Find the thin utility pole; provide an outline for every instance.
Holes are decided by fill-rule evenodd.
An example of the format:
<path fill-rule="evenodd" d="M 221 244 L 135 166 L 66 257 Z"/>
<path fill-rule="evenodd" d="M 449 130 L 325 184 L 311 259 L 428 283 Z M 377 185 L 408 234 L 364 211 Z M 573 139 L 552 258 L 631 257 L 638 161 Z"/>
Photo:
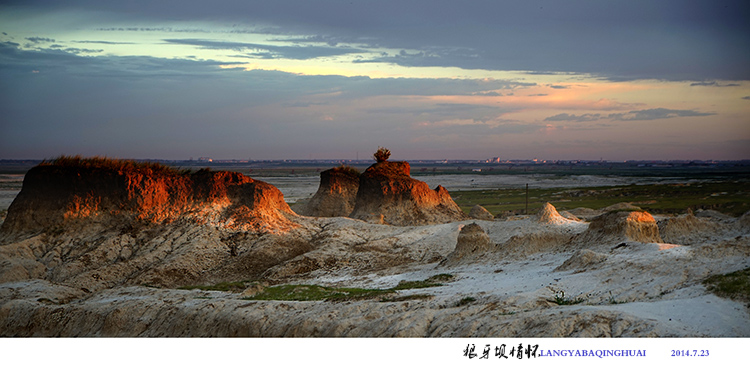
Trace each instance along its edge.
<path fill-rule="evenodd" d="M 528 201 L 529 195 L 528 182 L 526 185 L 526 201 L 525 214 L 528 215 Z"/>

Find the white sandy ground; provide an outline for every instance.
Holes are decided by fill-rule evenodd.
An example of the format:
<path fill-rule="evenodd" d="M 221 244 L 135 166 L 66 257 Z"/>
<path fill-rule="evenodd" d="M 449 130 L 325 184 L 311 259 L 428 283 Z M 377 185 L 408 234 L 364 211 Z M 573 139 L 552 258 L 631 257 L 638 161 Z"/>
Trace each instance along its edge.
<path fill-rule="evenodd" d="M 486 299 L 535 296 L 553 298 L 552 290 L 565 290 L 567 295 L 585 298 L 588 292 L 596 293 L 602 285 L 594 275 L 553 272 L 554 267 L 565 261 L 565 254 L 555 256 L 541 256 L 532 261 L 490 265 L 465 266 L 453 269 L 435 269 L 435 265 L 428 265 L 422 269 L 403 274 L 379 277 L 374 277 L 371 283 L 359 283 L 359 287 L 392 287 L 402 280 L 421 280 L 440 272 L 449 272 L 459 279 L 441 287 L 431 288 L 429 292 L 439 298 L 457 300 L 468 296 Z M 750 316 L 747 308 L 743 304 L 708 294 L 703 286 L 696 285 L 680 290 L 674 299 L 614 304 L 605 301 L 601 304 L 588 305 L 584 303 L 560 308 L 570 312 L 574 310 L 602 310 L 619 311 L 668 326 L 672 330 L 682 331 L 685 336 L 750 336 Z M 410 294 L 425 293 L 425 289 L 410 290 Z M 495 273 L 500 268 L 503 272 Z"/>
<path fill-rule="evenodd" d="M 500 221 L 475 221 L 415 227 L 373 225 L 346 218 L 319 219 L 302 217 L 301 224 L 312 229 L 327 225 L 331 241 L 300 257 L 331 256 L 343 259 L 359 252 L 354 245 L 368 244 L 385 252 L 406 254 L 425 261 L 365 272 L 352 268 L 317 270 L 288 281 L 297 284 L 315 284 L 339 287 L 390 288 L 405 280 L 423 280 L 438 274 L 454 274 L 455 279 L 438 287 L 400 291 L 398 295 L 429 294 L 432 299 L 397 302 L 362 301 L 328 302 L 243 301 L 242 294 L 210 291 L 157 289 L 140 286 L 115 287 L 81 297 L 81 290 L 40 280 L 19 281 L 0 285 L 0 319 L 19 327 L 19 336 L 34 322 L 28 318 L 60 318 L 69 325 L 60 330 L 40 331 L 35 335 L 96 336 L 512 336 L 584 336 L 750 337 L 750 306 L 710 294 L 700 281 L 711 275 L 724 274 L 750 267 L 750 232 L 736 223 L 719 233 L 702 235 L 701 242 L 687 245 L 631 242 L 615 250 L 616 243 L 589 243 L 572 247 L 535 237 L 541 234 L 562 236 L 580 234 L 588 228 L 588 223 L 558 218 L 542 224 L 533 217 L 518 217 Z M 436 254 L 441 260 L 454 250 L 461 226 L 475 222 L 487 232 L 493 244 L 504 244 L 520 238 L 521 248 L 499 248 L 448 268 L 434 260 Z M 563 271 L 556 269 L 584 248 L 599 254 L 600 262 L 580 265 Z M 566 298 L 580 298 L 584 302 L 573 305 L 558 305 L 549 301 L 564 292 Z M 570 186 L 601 185 L 607 180 L 596 179 L 596 185 L 577 177 Z M 39 299 L 70 301 L 62 304 L 47 305 Z M 476 299 L 460 307 L 458 302 L 467 297 Z M 451 176 L 436 178 L 440 183 L 450 182 Z M 286 184 L 292 188 L 298 184 L 290 179 Z M 376 257 L 375 251 L 361 257 Z"/>

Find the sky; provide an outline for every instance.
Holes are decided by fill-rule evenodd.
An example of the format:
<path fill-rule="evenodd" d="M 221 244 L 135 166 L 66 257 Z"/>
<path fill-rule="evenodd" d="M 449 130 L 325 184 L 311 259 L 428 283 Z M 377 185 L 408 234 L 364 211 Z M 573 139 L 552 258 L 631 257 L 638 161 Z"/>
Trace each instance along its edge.
<path fill-rule="evenodd" d="M 0 159 L 39 159 L 67 155 L 176 159 L 211 157 L 215 159 L 367 159 L 380 145 L 391 149 L 393 159 L 448 159 L 645 160 L 750 160 L 750 3 L 745 0 L 641 0 L 613 1 L 581 0 L 473 1 L 418 0 L 342 1 L 279 0 L 269 1 L 223 0 L 38 1 L 0 1 Z"/>

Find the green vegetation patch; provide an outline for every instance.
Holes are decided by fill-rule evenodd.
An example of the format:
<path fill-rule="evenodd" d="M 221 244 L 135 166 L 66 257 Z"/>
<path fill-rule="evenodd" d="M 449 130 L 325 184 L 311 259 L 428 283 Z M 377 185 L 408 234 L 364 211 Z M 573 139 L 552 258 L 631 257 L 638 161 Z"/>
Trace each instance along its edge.
<path fill-rule="evenodd" d="M 750 268 L 746 268 L 746 269 L 723 275 L 715 275 L 708 278 L 703 282 L 709 291 L 719 296 L 745 302 L 750 302 Z"/>
<path fill-rule="evenodd" d="M 427 299 L 433 297 L 430 295 L 422 294 L 402 296 L 391 296 L 401 290 L 425 288 L 444 285 L 436 281 L 451 281 L 455 276 L 448 274 L 440 274 L 421 281 L 402 281 L 395 287 L 387 289 L 339 288 L 327 287 L 316 285 L 282 285 L 267 287 L 262 292 L 244 299 L 251 300 L 272 300 L 295 301 L 337 301 L 371 299 L 382 297 L 380 301 L 398 301 L 420 299 Z"/>
<path fill-rule="evenodd" d="M 245 298 L 249 300 L 272 300 L 295 301 L 334 301 L 351 300 L 369 299 L 394 292 L 390 289 L 372 289 L 350 288 L 334 288 L 315 285 L 280 285 L 278 286 L 268 287 L 261 292 L 251 297 Z"/>
<path fill-rule="evenodd" d="M 626 185 L 620 186 L 573 188 L 529 188 L 529 214 L 536 213 L 546 202 L 550 202 L 559 211 L 581 207 L 598 209 L 622 202 L 629 202 L 651 213 L 684 213 L 688 210 L 711 209 L 735 216 L 739 216 L 750 210 L 750 181 L 743 178 L 737 180 L 717 180 L 706 182 L 675 184 Z M 450 194 L 454 200 L 467 214 L 473 206 L 479 204 L 495 215 L 507 212 L 523 214 L 526 204 L 526 192 L 524 188 L 511 189 L 454 191 Z"/>

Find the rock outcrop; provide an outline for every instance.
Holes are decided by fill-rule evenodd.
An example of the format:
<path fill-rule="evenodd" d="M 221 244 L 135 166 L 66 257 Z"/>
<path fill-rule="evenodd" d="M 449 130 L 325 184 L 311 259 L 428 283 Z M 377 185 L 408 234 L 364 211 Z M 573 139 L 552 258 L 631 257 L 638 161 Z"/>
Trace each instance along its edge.
<path fill-rule="evenodd" d="M 31 169 L 25 176 L 22 189 L 9 208 L 7 217 L 0 228 L 0 241 L 7 242 L 54 229 L 71 228 L 81 224 L 99 224 L 105 226 L 121 226 L 127 223 L 168 223 L 187 219 L 200 223 L 209 223 L 245 231 L 272 231 L 294 227 L 288 218 L 295 215 L 283 199 L 283 195 L 276 187 L 235 172 L 201 170 L 194 173 L 185 173 L 161 165 L 104 159 L 88 159 L 72 158 L 42 164 Z"/>
<path fill-rule="evenodd" d="M 297 211 L 298 214 L 306 216 L 323 217 L 341 217 L 348 216 L 354 208 L 359 186 L 359 173 L 355 168 L 341 166 L 321 172 L 320 177 L 320 184 L 318 189 L 314 196 Z"/>
<path fill-rule="evenodd" d="M 494 220 L 494 215 L 487 210 L 487 209 L 480 205 L 475 205 L 470 211 L 468 216 L 474 219 L 490 221 Z"/>
<path fill-rule="evenodd" d="M 660 235 L 666 242 L 685 245 L 690 245 L 702 243 L 710 240 L 716 237 L 716 234 L 729 233 L 730 225 L 715 220 L 711 217 L 698 217 L 692 214 L 687 214 L 676 217 L 665 219 L 658 222 L 659 231 Z"/>
<path fill-rule="evenodd" d="M 554 206 L 548 202 L 540 209 L 537 215 L 537 221 L 541 223 L 550 224 L 562 224 L 571 221 L 560 215 Z"/>
<path fill-rule="evenodd" d="M 602 214 L 602 211 L 596 210 L 589 208 L 580 207 L 578 208 L 572 209 L 565 212 L 575 217 L 586 221 L 590 221 Z"/>
<path fill-rule="evenodd" d="M 625 242 L 630 241 L 646 243 L 661 243 L 663 242 L 659 234 L 659 228 L 655 220 L 651 214 L 641 211 L 616 211 L 603 214 L 593 219 L 589 225 L 588 229 L 575 238 L 572 243 L 585 246 L 612 246 L 619 242 Z"/>
<path fill-rule="evenodd" d="M 608 255 L 587 249 L 582 249 L 575 253 L 561 265 L 556 268 L 555 271 L 584 270 L 606 261 Z"/>
<path fill-rule="evenodd" d="M 409 226 L 445 223 L 464 220 L 468 217 L 451 198 L 447 190 L 441 186 L 432 190 L 423 182 L 410 177 L 410 165 L 406 162 L 390 162 L 386 161 L 377 163 L 369 167 L 360 177 L 359 189 L 357 195 L 355 207 L 349 217 L 364 220 L 380 219 L 381 214 L 383 223 L 400 226 Z"/>
<path fill-rule="evenodd" d="M 294 221 L 298 218 L 284 201 L 282 193 L 272 185 L 232 172 L 202 170 L 192 173 L 178 171 L 164 166 L 106 159 L 63 158 L 31 169 L 27 174 L 21 191 L 9 208 L 8 215 L 0 231 L 0 283 L 37 278 L 74 285 L 92 291 L 123 284 L 176 286 L 216 279 L 232 279 L 240 275 L 247 277 L 258 275 L 270 267 L 310 250 L 309 234 Z"/>
<path fill-rule="evenodd" d="M 473 259 L 477 256 L 490 251 L 493 245 L 487 233 L 476 223 L 472 223 L 464 226 L 460 231 L 457 240 L 456 248 L 441 262 L 441 266 L 453 266 L 458 264 L 465 259 Z"/>

